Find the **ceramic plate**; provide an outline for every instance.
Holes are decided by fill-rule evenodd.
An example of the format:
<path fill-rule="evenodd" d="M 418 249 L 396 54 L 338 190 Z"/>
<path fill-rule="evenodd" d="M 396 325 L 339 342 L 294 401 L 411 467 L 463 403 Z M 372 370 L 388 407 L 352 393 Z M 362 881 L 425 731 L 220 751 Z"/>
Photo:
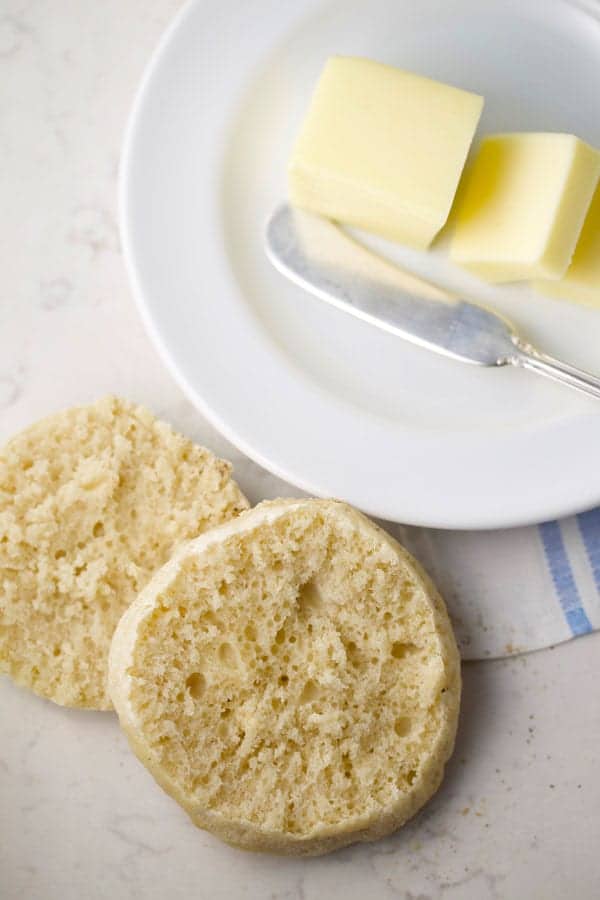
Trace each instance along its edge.
<path fill-rule="evenodd" d="M 263 228 L 270 210 L 286 196 L 286 160 L 323 62 L 331 54 L 361 55 L 394 64 L 486 95 L 486 104 L 478 135 L 495 130 L 543 130 L 573 132 L 600 147 L 600 3 L 559 0 L 378 0 L 282 3 L 278 0 L 204 0 L 188 4 L 166 34 L 147 71 L 130 120 L 121 174 L 121 218 L 124 251 L 135 294 L 149 330 L 169 367 L 196 406 L 243 452 L 276 474 L 311 493 L 340 497 L 378 517 L 426 526 L 472 528 L 510 526 L 574 512 L 600 502 L 600 403 L 528 373 L 509 369 L 481 369 L 440 357 L 344 315 L 286 282 L 268 263 L 263 251 Z M 501 309 L 541 348 L 584 368 L 600 371 L 600 313 L 538 296 L 526 288 L 488 288 L 445 264 L 443 235 L 434 253 L 420 254 L 379 242 L 378 249 L 400 263 Z"/>

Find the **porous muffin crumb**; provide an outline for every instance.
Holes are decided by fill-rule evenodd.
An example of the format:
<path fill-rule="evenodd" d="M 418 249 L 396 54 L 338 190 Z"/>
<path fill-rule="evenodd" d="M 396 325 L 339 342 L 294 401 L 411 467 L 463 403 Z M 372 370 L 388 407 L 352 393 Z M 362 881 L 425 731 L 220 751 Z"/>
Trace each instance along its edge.
<path fill-rule="evenodd" d="M 194 822 L 232 843 L 252 849 L 305 854 L 322 853 L 352 841 L 373 839 L 399 826 L 419 808 L 437 788 L 454 741 L 460 696 L 460 661 L 444 605 L 420 567 L 400 545 L 357 512 L 338 502 L 309 500 L 266 503 L 181 548 L 124 615 L 115 634 L 110 659 L 110 686 L 112 699 L 135 752 L 160 782 L 188 811 Z"/>
<path fill-rule="evenodd" d="M 169 558 L 178 543 L 236 515 L 249 505 L 230 475 L 230 465 L 180 435 L 140 406 L 109 396 L 93 404 L 67 410 L 39 422 L 17 435 L 0 452 L 0 669 L 39 694 L 63 705 L 103 709 L 111 707 L 106 685 L 108 648 L 119 617 L 157 569 Z"/>

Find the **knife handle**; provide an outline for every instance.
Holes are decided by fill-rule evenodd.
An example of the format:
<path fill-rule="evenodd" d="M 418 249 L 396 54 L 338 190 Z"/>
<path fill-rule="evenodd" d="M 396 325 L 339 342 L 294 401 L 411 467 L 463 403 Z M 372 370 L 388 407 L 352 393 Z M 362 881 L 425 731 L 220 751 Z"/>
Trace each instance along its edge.
<path fill-rule="evenodd" d="M 518 352 L 509 360 L 513 364 L 545 376 L 563 384 L 600 399 L 600 378 L 592 374 L 577 368 L 540 351 L 526 342 L 516 339 L 515 344 Z"/>

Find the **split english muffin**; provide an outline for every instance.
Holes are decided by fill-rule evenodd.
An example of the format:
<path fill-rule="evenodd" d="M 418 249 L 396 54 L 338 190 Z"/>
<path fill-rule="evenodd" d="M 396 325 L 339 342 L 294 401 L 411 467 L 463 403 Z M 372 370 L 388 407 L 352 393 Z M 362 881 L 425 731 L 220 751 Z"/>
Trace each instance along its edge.
<path fill-rule="evenodd" d="M 363 516 L 340 502 L 313 500 L 282 500 L 262 504 L 179 548 L 126 611 L 115 632 L 110 654 L 109 687 L 114 706 L 135 753 L 167 792 L 185 808 L 195 823 L 234 845 L 249 849 L 306 855 L 321 854 L 350 843 L 378 838 L 404 824 L 437 790 L 454 743 L 460 700 L 460 663 L 454 637 L 443 602 L 422 569 L 398 543 Z"/>
<path fill-rule="evenodd" d="M 231 466 L 162 423 L 141 407 L 109 396 L 91 405 L 65 410 L 36 423 L 8 442 L 0 451 L 0 670 L 44 697 L 64 705 L 101 709 L 111 708 L 106 686 L 108 651 L 113 632 L 124 610 L 180 543 L 238 514 L 249 505 L 231 477 Z"/>

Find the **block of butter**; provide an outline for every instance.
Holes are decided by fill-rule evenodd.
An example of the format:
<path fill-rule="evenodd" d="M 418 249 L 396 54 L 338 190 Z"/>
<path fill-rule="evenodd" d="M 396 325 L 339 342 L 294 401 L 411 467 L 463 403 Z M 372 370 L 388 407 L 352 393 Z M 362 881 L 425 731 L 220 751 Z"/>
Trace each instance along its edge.
<path fill-rule="evenodd" d="M 570 262 L 600 174 L 600 153 L 572 135 L 555 133 L 517 133 L 490 136 L 484 139 L 466 179 L 456 218 L 456 225 L 450 252 L 451 259 L 489 281 L 502 282 L 524 279 L 558 279 L 563 276 Z"/>
<path fill-rule="evenodd" d="M 600 185 L 596 190 L 590 206 L 570 265 L 563 277 L 555 281 L 535 281 L 533 285 L 540 293 L 600 308 Z"/>
<path fill-rule="evenodd" d="M 292 203 L 327 217 L 420 248 L 426 248 L 446 221 L 483 105 L 483 99 L 477 95 L 386 65 L 360 58 L 332 57 L 327 63 L 319 81 L 293 152 L 289 169 L 289 194 Z"/>

